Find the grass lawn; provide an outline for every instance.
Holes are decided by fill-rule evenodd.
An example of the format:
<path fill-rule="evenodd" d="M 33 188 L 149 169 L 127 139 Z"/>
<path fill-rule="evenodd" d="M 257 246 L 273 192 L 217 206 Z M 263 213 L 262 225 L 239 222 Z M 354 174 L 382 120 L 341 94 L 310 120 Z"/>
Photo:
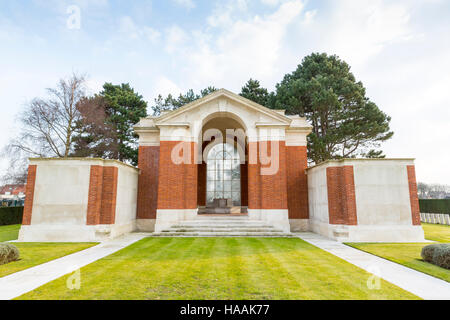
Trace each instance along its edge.
<path fill-rule="evenodd" d="M 27 269 L 58 258 L 80 251 L 95 245 L 95 243 L 12 243 L 20 250 L 20 259 L 21 260 L 4 265 L 0 265 L 0 278 L 10 274 Z M 20 225 L 10 225 L 8 226 L 0 226 L 0 242 L 4 242 L 18 239 L 18 234 L 20 229 Z"/>
<path fill-rule="evenodd" d="M 16 240 L 18 239 L 18 235 L 21 225 L 9 225 L 7 226 L 0 226 L 0 242 L 10 241 L 12 240 Z"/>
<path fill-rule="evenodd" d="M 20 260 L 3 265 L 0 265 L 0 278 L 10 274 L 30 268 L 61 257 L 83 250 L 96 245 L 96 243 L 12 243 L 20 250 Z"/>
<path fill-rule="evenodd" d="M 433 224 L 428 224 L 424 223 L 422 224 L 425 234 L 425 238 L 428 240 L 445 243 L 450 243 L 450 226 Z"/>
<path fill-rule="evenodd" d="M 81 290 L 69 290 L 66 285 L 68 276 L 62 277 L 18 298 L 21 299 L 130 299 L 202 299 L 218 300 L 239 299 L 418 299 L 414 295 L 382 280 L 380 290 L 369 290 L 367 284 L 370 274 L 340 259 L 297 238 L 146 238 L 126 248 L 81 269 Z"/>
<path fill-rule="evenodd" d="M 429 244 L 421 243 L 395 243 L 390 244 L 370 243 L 348 243 L 347 245 L 400 264 L 444 280 L 450 282 L 450 270 L 436 266 L 430 263 L 424 262 L 421 257 L 421 251 L 423 247 Z M 434 241 L 446 243 L 450 242 L 450 226 L 427 224 L 423 224 L 426 239 Z"/>

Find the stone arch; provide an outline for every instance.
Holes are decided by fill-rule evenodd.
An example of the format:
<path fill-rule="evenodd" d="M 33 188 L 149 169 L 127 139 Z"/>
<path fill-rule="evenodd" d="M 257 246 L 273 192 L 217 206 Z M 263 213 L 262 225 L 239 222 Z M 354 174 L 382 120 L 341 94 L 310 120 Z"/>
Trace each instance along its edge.
<path fill-rule="evenodd" d="M 248 175 L 247 156 L 247 143 L 246 134 L 248 126 L 238 115 L 230 112 L 213 112 L 202 119 L 200 129 L 197 128 L 198 132 L 198 139 L 199 143 L 198 147 L 199 155 L 198 159 L 202 159 L 201 163 L 199 163 L 198 172 L 198 190 L 197 188 L 198 204 L 200 207 L 206 205 L 206 197 L 207 169 L 205 160 L 210 150 L 219 143 L 227 143 L 226 134 L 225 129 L 241 129 L 243 134 L 243 139 L 233 139 L 234 145 L 239 150 L 239 157 L 241 160 L 241 206 L 246 207 L 248 204 L 248 183 L 247 179 Z M 207 129 L 217 129 L 221 131 L 223 140 L 217 140 L 213 139 L 204 141 L 203 135 Z"/>

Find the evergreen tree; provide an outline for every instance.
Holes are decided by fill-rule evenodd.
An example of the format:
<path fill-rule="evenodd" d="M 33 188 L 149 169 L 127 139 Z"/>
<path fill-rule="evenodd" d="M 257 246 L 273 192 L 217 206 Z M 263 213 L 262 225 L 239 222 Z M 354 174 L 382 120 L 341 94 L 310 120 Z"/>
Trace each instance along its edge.
<path fill-rule="evenodd" d="M 330 159 L 355 157 L 359 155 L 365 157 L 384 157 L 379 149 L 380 143 L 391 138 L 393 134 L 389 127 L 390 117 L 381 111 L 376 104 L 366 97 L 366 91 L 361 82 L 357 82 L 354 76 L 350 71 L 350 66 L 336 56 L 315 53 L 306 57 L 294 72 L 286 75 L 281 83 L 276 86 L 276 95 L 273 107 L 280 109 L 287 109 L 287 114 L 297 114 L 306 117 L 313 126 L 313 132 L 308 138 L 309 159 L 317 163 Z"/>
<path fill-rule="evenodd" d="M 250 79 L 242 88 L 240 95 L 261 105 L 268 107 L 270 99 L 270 95 L 267 89 L 262 87 L 261 86 L 259 81 L 257 80 Z"/>
<path fill-rule="evenodd" d="M 185 105 L 217 91 L 218 90 L 214 87 L 211 86 L 201 90 L 200 94 L 195 94 L 191 88 L 186 94 L 180 94 L 178 98 L 174 98 L 171 94 L 164 98 L 160 94 L 155 100 L 155 104 L 152 108 L 154 116 L 159 116 L 162 112 L 167 111 L 172 111 L 177 109 Z"/>

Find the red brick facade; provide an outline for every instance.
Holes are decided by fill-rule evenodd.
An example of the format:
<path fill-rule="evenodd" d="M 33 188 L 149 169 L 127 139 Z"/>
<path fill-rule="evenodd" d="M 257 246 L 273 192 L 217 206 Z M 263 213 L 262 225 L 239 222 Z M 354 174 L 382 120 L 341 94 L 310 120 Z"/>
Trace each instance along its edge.
<path fill-rule="evenodd" d="M 284 141 L 277 141 L 273 143 L 264 141 L 259 143 L 255 142 L 249 143 L 249 153 L 250 161 L 248 165 L 248 205 L 249 209 L 288 209 L 286 167 L 286 149 Z M 262 166 L 259 155 L 263 143 L 267 145 L 267 155 L 272 155 L 272 148 L 277 147 L 279 148 L 279 159 L 274 160 L 278 161 L 278 171 L 274 174 L 261 174 L 262 169 L 270 167 L 270 164 Z"/>
<path fill-rule="evenodd" d="M 184 209 L 198 209 L 197 200 L 198 170 L 198 166 L 195 161 L 195 155 L 197 151 L 197 143 L 186 143 L 188 148 L 190 148 L 189 163 L 182 165 L 184 168 Z"/>
<path fill-rule="evenodd" d="M 261 191 L 260 187 L 261 181 L 260 170 L 260 166 L 258 154 L 258 142 L 250 142 L 248 145 L 249 152 L 248 175 L 248 209 L 261 209 Z"/>
<path fill-rule="evenodd" d="M 90 166 L 90 180 L 88 201 L 87 218 L 87 225 L 97 225 L 100 223 L 101 205 L 102 204 L 103 166 Z"/>
<path fill-rule="evenodd" d="M 327 177 L 328 206 L 329 212 L 329 218 L 330 224 L 357 225 L 356 199 L 355 194 L 354 175 L 353 166 L 342 166 L 340 167 L 328 167 L 326 171 Z"/>
<path fill-rule="evenodd" d="M 411 165 L 407 166 L 407 174 L 408 178 L 409 188 L 411 207 L 412 219 L 413 225 L 421 225 L 420 216 L 420 210 L 418 198 L 417 181 L 416 183 L 415 167 L 414 165 Z"/>
<path fill-rule="evenodd" d="M 248 165 L 246 164 L 241 164 L 241 206 L 245 206 L 244 207 L 248 206 Z"/>
<path fill-rule="evenodd" d="M 24 209 L 22 225 L 31 225 L 32 210 L 34 197 L 35 183 L 36 179 L 37 167 L 36 165 L 30 165 L 28 169 L 28 172 L 26 188 Z"/>
<path fill-rule="evenodd" d="M 160 163 L 164 164 L 159 167 L 158 203 L 158 209 L 193 209 L 197 208 L 197 181 L 198 175 L 197 170 L 197 166 L 194 161 L 196 147 L 196 143 L 175 141 L 161 141 L 160 146 Z M 184 150 L 190 150 L 190 152 L 182 155 L 189 164 L 182 163 L 178 165 L 172 161 L 172 153 L 173 147 L 184 145 Z"/>
<path fill-rule="evenodd" d="M 102 198 L 102 202 L 100 220 L 100 224 L 115 224 L 116 202 L 117 196 L 118 174 L 118 167 L 104 167 L 103 170 Z"/>
<path fill-rule="evenodd" d="M 287 186 L 289 217 L 291 219 L 309 219 L 308 204 L 308 191 L 306 171 L 307 167 L 307 146 L 286 146 Z"/>
<path fill-rule="evenodd" d="M 114 224 L 115 222 L 118 177 L 118 167 L 113 167 L 91 166 L 90 171 L 90 178 L 87 215 L 87 225 L 110 224 Z"/>
<path fill-rule="evenodd" d="M 156 219 L 156 215 L 158 196 L 159 167 L 160 151 L 160 146 L 141 146 L 139 149 L 138 165 L 140 170 L 138 186 L 137 213 L 137 219 Z"/>
<path fill-rule="evenodd" d="M 199 206 L 206 206 L 206 195 L 207 189 L 206 191 L 207 179 L 207 167 L 206 163 L 202 162 L 203 163 L 198 165 L 198 187 L 197 198 L 198 196 L 197 202 Z"/>

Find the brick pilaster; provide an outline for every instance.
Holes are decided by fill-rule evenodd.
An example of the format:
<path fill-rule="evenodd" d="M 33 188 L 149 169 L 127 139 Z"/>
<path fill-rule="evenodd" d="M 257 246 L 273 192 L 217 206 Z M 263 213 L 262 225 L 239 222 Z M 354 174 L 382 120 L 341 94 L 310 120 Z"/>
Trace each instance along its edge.
<path fill-rule="evenodd" d="M 30 165 L 28 169 L 28 172 L 26 188 L 24 209 L 22 225 L 31 225 L 32 211 L 34 196 L 35 184 L 36 180 L 37 166 L 35 165 Z"/>
<path fill-rule="evenodd" d="M 249 143 L 249 153 L 250 161 L 248 165 L 248 205 L 249 209 L 288 209 L 287 190 L 286 149 L 284 141 L 277 141 L 273 143 L 269 141 L 263 141 L 261 142 L 253 142 Z M 277 161 L 278 170 L 272 174 L 261 174 L 263 168 L 267 168 L 271 165 L 262 165 L 260 156 L 261 144 L 267 144 L 267 154 L 270 158 L 274 147 L 278 147 L 278 159 L 273 159 L 273 161 Z M 257 159 L 254 158 L 258 155 Z"/>
<path fill-rule="evenodd" d="M 102 200 L 100 220 L 100 224 L 115 224 L 116 202 L 117 195 L 118 175 L 118 167 L 104 167 L 103 170 Z"/>
<path fill-rule="evenodd" d="M 307 146 L 286 146 L 286 155 L 287 177 L 287 191 L 288 199 L 289 219 L 309 219 L 308 196 L 308 191 L 306 171 L 307 167 Z"/>
<path fill-rule="evenodd" d="M 141 146 L 139 149 L 138 166 L 140 170 L 138 186 L 137 213 L 137 219 L 156 219 L 156 213 L 158 197 L 159 170 L 160 150 L 160 146 Z"/>
<path fill-rule="evenodd" d="M 87 215 L 86 225 L 115 224 L 116 205 L 118 181 L 118 168 L 110 166 L 109 167 L 105 167 L 93 165 L 90 169 L 90 176 Z"/>
<path fill-rule="evenodd" d="M 87 221 L 87 225 L 98 225 L 100 222 L 101 209 L 102 201 L 103 177 L 103 166 L 90 166 L 90 174 L 89 193 L 88 198 Z"/>
<path fill-rule="evenodd" d="M 420 216 L 420 210 L 418 198 L 417 182 L 416 181 L 415 167 L 414 165 L 410 165 L 408 166 L 407 167 L 407 172 L 409 188 L 411 207 L 412 221 L 413 225 L 421 225 Z"/>
<path fill-rule="evenodd" d="M 339 167 L 328 167 L 326 172 L 327 174 L 327 182 L 328 202 L 329 218 L 330 224 L 357 225 L 357 221 L 356 202 L 353 166 L 343 166 Z"/>
<path fill-rule="evenodd" d="M 158 197 L 158 209 L 193 209 L 197 208 L 197 166 L 194 161 L 196 144 L 191 142 L 169 141 L 160 141 L 160 159 L 159 174 Z M 184 164 L 186 163 L 177 164 L 173 162 L 171 157 L 173 148 L 181 144 L 184 144 L 185 150 L 191 150 L 190 155 L 191 164 Z"/>

